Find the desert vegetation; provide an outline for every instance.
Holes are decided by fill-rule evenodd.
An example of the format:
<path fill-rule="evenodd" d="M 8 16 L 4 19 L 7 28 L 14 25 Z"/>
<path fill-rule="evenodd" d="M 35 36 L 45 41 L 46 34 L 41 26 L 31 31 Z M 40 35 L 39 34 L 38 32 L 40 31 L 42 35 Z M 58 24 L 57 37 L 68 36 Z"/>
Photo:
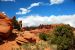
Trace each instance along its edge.
<path fill-rule="evenodd" d="M 75 43 L 74 40 L 75 40 L 74 33 L 73 33 L 73 30 L 72 27 L 70 25 L 61 25 L 61 26 L 57 26 L 57 27 L 55 27 L 55 29 L 52 32 L 49 32 L 49 33 L 44 33 L 43 31 L 42 33 L 39 33 L 39 35 L 38 35 L 41 40 L 40 44 L 39 42 L 38 43 L 27 43 L 22 45 L 26 50 L 44 50 L 47 47 L 49 48 L 53 48 L 54 50 L 74 50 L 75 49 L 74 47 L 75 47 L 74 43 Z M 54 47 L 54 46 L 56 46 Z M 33 47 L 33 49 L 32 48 Z M 55 49 L 54 48 L 55 48 Z"/>
<path fill-rule="evenodd" d="M 51 38 L 51 44 L 56 44 L 57 46 L 57 50 L 70 50 L 70 48 L 72 49 L 71 50 L 75 49 L 72 47 L 71 46 L 75 45 L 74 44 L 74 37 L 72 29 L 69 25 L 65 25 L 63 26 L 59 26 L 54 29 L 53 34 Z"/>
<path fill-rule="evenodd" d="M 18 21 L 17 22 L 15 15 L 12 19 L 13 28 L 19 30 L 20 32 L 21 26 L 20 27 L 21 23 L 20 25 Z"/>

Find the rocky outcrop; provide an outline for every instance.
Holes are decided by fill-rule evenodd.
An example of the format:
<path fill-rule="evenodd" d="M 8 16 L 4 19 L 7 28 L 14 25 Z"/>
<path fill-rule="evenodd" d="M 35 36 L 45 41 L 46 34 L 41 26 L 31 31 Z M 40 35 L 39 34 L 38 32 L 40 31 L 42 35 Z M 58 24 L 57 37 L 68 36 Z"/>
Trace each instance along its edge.
<path fill-rule="evenodd" d="M 38 34 L 39 33 L 48 33 L 53 31 L 53 29 L 54 29 L 58 26 L 67 25 L 65 24 L 51 24 L 49 25 L 40 25 L 36 27 L 30 26 L 32 27 L 23 27 L 22 30 L 25 31 L 30 31 L 30 33 Z"/>
<path fill-rule="evenodd" d="M 10 18 L 9 18 L 5 15 L 1 13 L 0 14 L 0 38 L 6 39 L 11 33 L 13 28 L 12 26 L 12 22 Z"/>
<path fill-rule="evenodd" d="M 26 30 L 29 31 L 37 29 L 44 29 L 51 30 L 58 26 L 64 25 L 66 24 L 53 24 L 43 25 L 44 24 L 37 26 L 26 27 L 22 27 L 22 29 L 26 31 Z"/>
<path fill-rule="evenodd" d="M 18 44 L 22 44 L 30 42 L 31 43 L 35 43 L 39 41 L 40 41 L 39 37 L 38 37 L 34 34 L 30 33 L 29 31 L 25 31 L 25 32 L 20 34 L 19 32 L 17 39 L 16 37 L 16 41 Z"/>

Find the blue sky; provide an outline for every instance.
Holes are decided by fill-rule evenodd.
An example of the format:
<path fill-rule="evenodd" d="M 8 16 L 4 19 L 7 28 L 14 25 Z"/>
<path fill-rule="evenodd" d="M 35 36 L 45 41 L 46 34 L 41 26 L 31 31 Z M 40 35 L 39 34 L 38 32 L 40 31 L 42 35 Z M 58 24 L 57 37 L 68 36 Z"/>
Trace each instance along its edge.
<path fill-rule="evenodd" d="M 75 0 L 0 0 L 0 12 L 4 13 L 5 14 L 8 15 L 11 19 L 13 16 L 16 16 L 18 20 L 19 19 L 19 20 L 24 20 L 23 22 L 25 26 L 25 24 L 30 24 L 26 22 L 25 21 L 30 19 L 30 22 L 32 20 L 32 22 L 33 24 L 32 25 L 36 25 L 34 23 L 35 20 L 33 20 L 33 18 L 36 19 L 38 21 L 36 18 L 37 18 L 38 15 L 40 19 L 40 17 L 43 17 L 42 20 L 43 20 L 43 22 L 41 22 L 40 24 L 43 24 L 43 22 L 46 24 L 48 24 L 49 23 L 49 24 L 52 23 L 50 20 L 49 21 L 45 22 L 46 21 L 46 19 L 44 19 L 44 17 L 53 17 L 55 19 L 55 21 L 58 21 L 57 19 L 55 19 L 56 17 L 59 17 L 59 18 L 62 17 L 63 18 L 63 20 L 62 19 L 60 20 L 59 21 L 61 21 L 62 20 L 63 21 L 65 19 L 65 20 L 71 20 L 67 18 L 71 18 L 71 16 L 74 16 L 75 17 L 74 14 L 75 14 Z M 65 22 L 58 22 L 58 23 L 65 23 L 66 22 L 66 23 L 68 23 L 68 24 L 71 23 L 71 25 L 73 25 L 74 26 L 75 25 L 74 23 L 75 21 L 73 21 L 71 22 L 69 21 L 67 22 L 65 21 Z M 70 17 L 68 17 L 66 18 L 66 17 L 63 18 L 63 16 L 70 16 Z M 30 19 L 31 17 L 32 19 Z M 34 17 L 35 16 L 35 17 Z M 25 19 L 25 20 L 24 20 Z M 73 19 L 72 19 L 73 20 Z M 45 20 L 45 21 L 44 20 Z M 40 22 L 40 21 L 39 21 Z M 36 22 L 35 22 L 36 23 Z M 50 22 L 50 23 L 49 23 Z M 56 23 L 57 23 L 57 22 Z M 30 26 L 30 25 L 29 25 Z"/>
<path fill-rule="evenodd" d="M 75 12 L 75 0 L 64 0 L 63 3 L 50 5 L 48 4 L 51 4 L 50 0 L 16 0 L 14 1 L 16 2 L 12 1 L 7 0 L 9 1 L 3 1 L 1 0 L 0 3 L 0 11 L 3 12 L 4 11 L 7 15 L 11 17 L 15 15 L 16 16 L 18 17 L 19 16 L 21 15 L 18 15 L 15 13 L 18 12 L 20 8 L 28 8 L 31 4 L 40 2 L 44 4 L 41 4 L 38 6 L 33 7 L 29 10 L 32 10 L 30 12 L 26 14 L 20 14 L 22 15 L 21 16 L 26 15 L 24 16 L 35 14 L 33 15 L 37 14 L 43 16 L 57 15 L 65 15 L 66 13 L 66 15 L 70 14 L 74 14 Z"/>

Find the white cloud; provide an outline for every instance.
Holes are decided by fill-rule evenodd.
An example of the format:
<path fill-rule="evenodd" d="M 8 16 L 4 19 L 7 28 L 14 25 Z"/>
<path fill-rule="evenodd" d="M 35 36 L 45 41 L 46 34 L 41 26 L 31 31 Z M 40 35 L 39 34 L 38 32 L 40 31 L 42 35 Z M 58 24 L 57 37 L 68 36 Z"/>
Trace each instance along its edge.
<path fill-rule="evenodd" d="M 20 8 L 19 10 L 21 11 L 17 12 L 15 13 L 20 15 L 21 14 L 26 14 L 31 11 L 25 8 Z"/>
<path fill-rule="evenodd" d="M 2 13 L 5 15 L 7 14 L 3 11 Z"/>
<path fill-rule="evenodd" d="M 32 10 L 30 10 L 32 7 L 39 6 L 41 2 L 37 2 L 39 3 L 33 3 L 27 8 L 22 8 L 18 9 L 21 11 L 17 12 L 16 13 L 16 14 L 21 15 L 22 14 L 26 14 L 30 12 Z"/>
<path fill-rule="evenodd" d="M 2 0 L 0 1 L 5 1 L 5 2 L 9 1 L 13 2 L 11 1 L 15 2 L 15 0 Z"/>
<path fill-rule="evenodd" d="M 64 0 L 50 0 L 51 5 L 56 4 L 60 4 L 64 2 Z"/>
<path fill-rule="evenodd" d="M 61 24 L 59 23 L 69 24 L 74 27 L 75 27 L 75 14 L 73 15 L 65 15 L 55 16 L 51 15 L 53 16 L 43 16 L 45 17 L 41 16 L 36 15 L 38 16 L 27 16 L 26 18 L 22 17 L 24 18 L 20 17 L 22 18 L 18 18 L 18 21 L 22 20 L 23 21 L 22 25 L 23 23 L 23 27 L 26 26 L 39 26 L 41 24 Z"/>
<path fill-rule="evenodd" d="M 33 3 L 27 8 L 30 9 L 33 7 L 39 6 L 41 3 L 42 2 L 36 2 L 38 3 Z"/>

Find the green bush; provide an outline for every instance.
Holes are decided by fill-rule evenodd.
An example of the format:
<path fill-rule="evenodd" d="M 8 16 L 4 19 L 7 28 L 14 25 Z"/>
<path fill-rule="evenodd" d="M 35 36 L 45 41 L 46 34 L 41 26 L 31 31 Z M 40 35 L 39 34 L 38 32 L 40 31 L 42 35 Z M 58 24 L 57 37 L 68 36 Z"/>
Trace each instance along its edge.
<path fill-rule="evenodd" d="M 21 29 L 19 23 L 18 25 L 18 20 L 17 22 L 15 15 L 12 19 L 12 23 L 15 30 L 16 29 L 20 30 Z"/>
<path fill-rule="evenodd" d="M 54 29 L 53 34 L 50 40 L 51 40 L 51 44 L 56 44 L 57 46 L 57 50 L 63 50 L 67 49 L 72 45 L 73 45 L 74 42 L 72 41 L 74 40 L 73 37 L 74 37 L 72 32 L 72 28 L 68 25 L 64 25 L 62 26 L 58 26 Z"/>
<path fill-rule="evenodd" d="M 45 41 L 48 41 L 49 39 L 49 35 L 45 33 L 40 33 L 39 36 L 39 38 Z"/>

